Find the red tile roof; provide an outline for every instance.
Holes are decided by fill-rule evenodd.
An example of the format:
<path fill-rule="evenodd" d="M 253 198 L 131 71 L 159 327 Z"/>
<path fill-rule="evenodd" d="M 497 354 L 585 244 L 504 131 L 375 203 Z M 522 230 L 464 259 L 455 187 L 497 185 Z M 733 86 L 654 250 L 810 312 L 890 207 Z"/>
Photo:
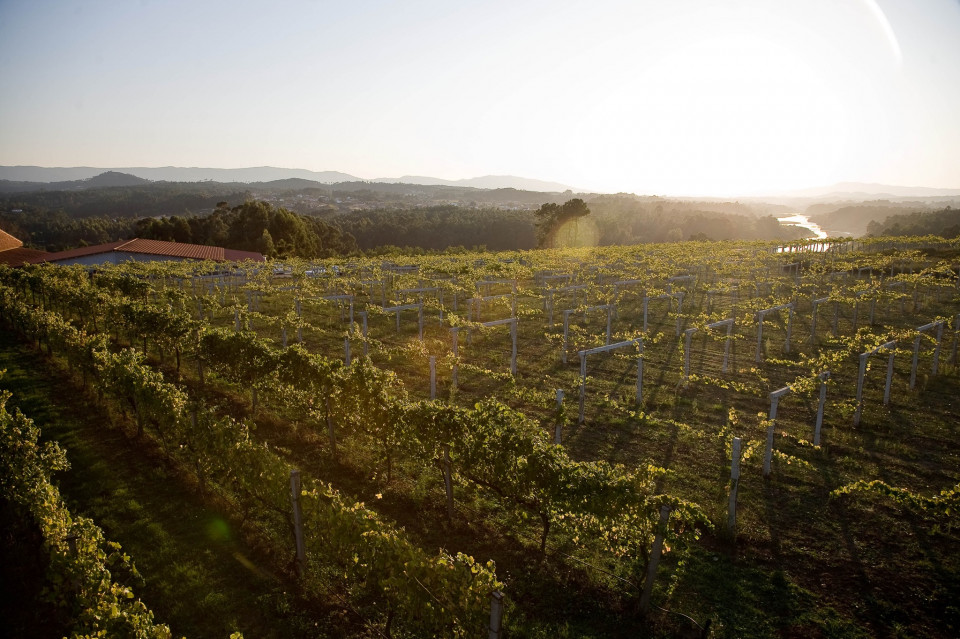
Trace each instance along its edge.
<path fill-rule="evenodd" d="M 0 252 L 1 252 L 22 247 L 23 243 L 22 241 L 7 233 L 0 229 Z"/>
<path fill-rule="evenodd" d="M 43 251 L 33 249 L 20 247 L 11 249 L 0 251 L 0 264 L 4 264 L 13 267 L 20 266 L 26 263 L 34 261 L 48 254 Z"/>
<path fill-rule="evenodd" d="M 58 261 L 67 259 L 110 252 L 127 242 L 125 241 L 118 241 L 112 243 L 82 247 L 58 252 L 49 253 L 40 258 L 30 261 L 34 263 L 49 261 Z"/>
<path fill-rule="evenodd" d="M 55 262 L 75 258 L 114 252 L 136 253 L 186 259 L 225 261 L 241 261 L 245 260 L 266 261 L 261 253 L 226 249 L 220 247 L 135 238 L 135 239 L 79 248 L 55 253 L 50 253 L 31 262 Z"/>
<path fill-rule="evenodd" d="M 265 262 L 266 258 L 262 254 L 255 252 L 245 251 L 230 249 L 224 249 L 224 259 L 228 261 L 245 261 L 247 260 Z"/>

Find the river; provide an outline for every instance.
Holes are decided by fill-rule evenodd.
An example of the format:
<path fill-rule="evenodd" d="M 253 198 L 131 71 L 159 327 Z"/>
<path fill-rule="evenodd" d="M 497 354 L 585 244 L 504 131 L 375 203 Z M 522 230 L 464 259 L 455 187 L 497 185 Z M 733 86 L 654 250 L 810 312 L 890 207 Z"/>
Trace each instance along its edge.
<path fill-rule="evenodd" d="M 778 218 L 778 220 L 781 224 L 789 226 L 796 226 L 808 229 L 815 234 L 817 239 L 824 239 L 828 238 L 828 234 L 818 225 L 816 223 L 809 220 L 808 216 L 798 214 L 793 216 Z"/>

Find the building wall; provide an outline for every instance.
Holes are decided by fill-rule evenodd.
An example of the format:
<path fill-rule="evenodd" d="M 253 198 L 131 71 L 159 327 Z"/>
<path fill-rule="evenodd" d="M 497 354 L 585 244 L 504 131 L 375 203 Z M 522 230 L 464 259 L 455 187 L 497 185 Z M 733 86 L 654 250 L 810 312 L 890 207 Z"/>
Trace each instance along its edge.
<path fill-rule="evenodd" d="M 128 261 L 146 262 L 165 261 L 172 261 L 176 262 L 189 261 L 185 258 L 183 258 L 137 253 L 129 253 L 113 251 L 110 252 L 84 256 L 55 261 L 50 263 L 61 265 L 71 265 L 78 264 L 87 266 L 91 266 L 109 263 L 113 264 L 117 264 Z"/>

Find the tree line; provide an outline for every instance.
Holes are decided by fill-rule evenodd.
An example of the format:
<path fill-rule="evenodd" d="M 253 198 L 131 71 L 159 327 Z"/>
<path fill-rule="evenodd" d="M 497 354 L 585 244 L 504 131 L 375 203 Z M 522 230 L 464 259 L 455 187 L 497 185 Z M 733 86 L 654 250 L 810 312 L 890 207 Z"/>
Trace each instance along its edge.
<path fill-rule="evenodd" d="M 871 236 L 937 235 L 948 239 L 960 237 L 960 209 L 954 209 L 949 206 L 941 210 L 929 212 L 916 212 L 891 215 L 880 221 L 871 221 L 867 226 L 867 234 Z"/>
<path fill-rule="evenodd" d="M 691 240 L 765 239 L 792 240 L 803 236 L 796 229 L 782 226 L 771 216 L 760 217 L 694 209 L 669 201 L 613 203 L 599 198 L 588 202 L 575 198 L 563 204 L 547 203 L 535 211 L 461 207 L 453 204 L 407 209 L 389 208 L 317 215 L 297 213 L 267 202 L 250 200 L 235 206 L 224 200 L 217 202 L 210 213 L 131 218 L 99 216 L 75 217 L 62 212 L 29 207 L 19 212 L 0 212 L 0 228 L 41 250 L 53 251 L 138 237 L 175 242 L 221 246 L 232 249 L 255 251 L 273 258 L 313 258 L 362 253 L 446 251 L 457 247 L 493 250 L 521 250 L 554 245 L 612 245 Z"/>
<path fill-rule="evenodd" d="M 320 258 L 356 253 L 358 249 L 356 241 L 351 235 L 316 217 L 297 214 L 261 201 L 250 201 L 232 208 L 224 201 L 218 203 L 213 213 L 206 216 L 173 216 L 162 218 L 143 218 L 136 223 L 135 234 L 139 238 L 219 246 L 233 249 L 259 252 L 271 258 L 287 258 L 291 257 Z"/>

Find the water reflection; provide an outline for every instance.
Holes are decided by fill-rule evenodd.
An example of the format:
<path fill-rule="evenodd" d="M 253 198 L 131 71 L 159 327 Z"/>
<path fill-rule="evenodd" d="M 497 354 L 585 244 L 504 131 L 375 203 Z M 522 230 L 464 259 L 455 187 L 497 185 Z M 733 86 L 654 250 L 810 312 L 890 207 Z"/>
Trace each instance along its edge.
<path fill-rule="evenodd" d="M 809 230 L 815 234 L 817 239 L 824 239 L 828 238 L 828 234 L 816 223 L 809 220 L 808 216 L 800 214 L 786 217 L 778 218 L 778 221 L 782 224 L 789 226 L 795 226 L 809 229 Z"/>

